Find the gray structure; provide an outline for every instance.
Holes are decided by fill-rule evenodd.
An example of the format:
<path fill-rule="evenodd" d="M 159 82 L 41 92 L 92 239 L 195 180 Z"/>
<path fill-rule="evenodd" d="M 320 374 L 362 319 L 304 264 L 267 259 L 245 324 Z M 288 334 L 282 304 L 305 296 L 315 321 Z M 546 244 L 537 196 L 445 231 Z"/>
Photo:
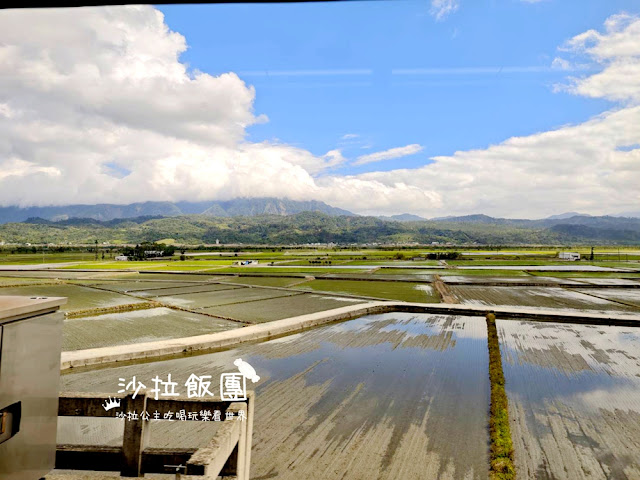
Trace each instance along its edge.
<path fill-rule="evenodd" d="M 56 451 L 56 436 L 58 412 L 58 400 L 63 316 L 58 308 L 66 302 L 67 298 L 0 296 L 0 479 L 5 480 L 38 480 L 54 468 Z"/>

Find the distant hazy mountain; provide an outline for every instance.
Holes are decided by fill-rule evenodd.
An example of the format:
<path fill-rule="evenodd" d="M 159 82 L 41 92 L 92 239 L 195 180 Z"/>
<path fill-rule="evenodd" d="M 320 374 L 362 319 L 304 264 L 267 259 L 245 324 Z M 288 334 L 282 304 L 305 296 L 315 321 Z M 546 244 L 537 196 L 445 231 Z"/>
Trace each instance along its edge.
<path fill-rule="evenodd" d="M 578 213 L 579 212 L 566 212 L 566 213 L 555 215 L 551 215 L 553 216 L 546 217 L 546 220 L 558 220 L 565 219 L 577 216 L 590 216 L 590 215 Z"/>
<path fill-rule="evenodd" d="M 334 216 L 339 215 L 354 216 L 351 212 L 330 206 L 320 201 L 296 201 L 287 199 L 269 198 L 241 198 L 227 201 L 185 202 L 147 202 L 124 205 L 107 204 L 87 205 L 77 205 L 21 208 L 13 206 L 5 207 L 0 207 L 0 224 L 25 221 L 30 218 L 39 218 L 52 221 L 68 220 L 74 218 L 81 218 L 107 221 L 115 219 L 158 216 L 170 217 L 183 215 L 198 214 L 220 217 L 261 215 L 262 214 L 289 215 L 307 211 L 319 212 Z"/>
<path fill-rule="evenodd" d="M 378 218 L 385 220 L 402 221 L 400 222 L 413 221 L 426 221 L 426 219 L 417 215 L 406 213 L 402 213 L 404 214 L 400 214 L 388 216 L 378 216 Z"/>
<path fill-rule="evenodd" d="M 638 218 L 640 218 L 640 211 L 626 211 L 628 212 L 623 212 L 612 216 L 619 217 Z"/>
<path fill-rule="evenodd" d="M 216 216 L 251 216 L 267 214 L 278 215 L 290 215 L 305 212 L 319 212 L 334 216 L 343 215 L 350 216 L 354 216 L 353 212 L 330 206 L 320 201 L 297 201 L 285 199 L 271 198 L 240 198 L 235 200 L 216 202 L 202 213 L 205 215 Z"/>
<path fill-rule="evenodd" d="M 473 215 L 457 216 L 453 216 L 433 218 L 430 220 L 435 222 L 458 223 L 491 224 L 506 224 L 514 222 L 519 222 L 519 220 L 514 220 L 498 218 L 491 217 L 483 214 L 471 214 Z"/>

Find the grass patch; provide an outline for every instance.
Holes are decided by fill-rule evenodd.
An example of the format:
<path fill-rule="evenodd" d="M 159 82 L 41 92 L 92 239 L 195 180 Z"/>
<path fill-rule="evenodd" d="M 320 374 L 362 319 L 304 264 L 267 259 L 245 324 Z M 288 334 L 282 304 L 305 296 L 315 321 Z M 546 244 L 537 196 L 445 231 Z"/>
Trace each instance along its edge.
<path fill-rule="evenodd" d="M 512 442 L 509 422 L 508 403 L 505 387 L 505 382 L 496 323 L 494 314 L 490 313 L 486 316 L 488 339 L 489 361 L 489 373 L 491 389 L 490 424 L 490 468 L 489 475 L 491 480 L 509 480 L 517 478 L 514 463 L 514 451 Z"/>
<path fill-rule="evenodd" d="M 152 301 L 145 303 L 140 303 L 120 305 L 109 307 L 102 307 L 89 309 L 77 310 L 66 312 L 65 317 L 70 319 L 91 316 L 95 316 L 116 313 L 121 313 L 139 310 L 143 310 L 156 308 L 160 305 Z"/>

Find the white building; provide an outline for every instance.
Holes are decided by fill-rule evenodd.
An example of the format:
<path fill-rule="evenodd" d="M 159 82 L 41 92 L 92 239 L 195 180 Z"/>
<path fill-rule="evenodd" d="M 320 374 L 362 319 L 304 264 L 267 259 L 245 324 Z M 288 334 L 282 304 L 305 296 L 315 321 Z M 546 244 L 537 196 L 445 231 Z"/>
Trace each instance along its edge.
<path fill-rule="evenodd" d="M 128 256 L 124 255 L 118 255 L 120 256 L 116 256 L 115 259 L 117 261 L 129 261 Z"/>
<path fill-rule="evenodd" d="M 565 260 L 574 261 L 580 260 L 580 255 L 579 253 L 571 252 L 560 252 L 558 256 L 558 258 Z"/>

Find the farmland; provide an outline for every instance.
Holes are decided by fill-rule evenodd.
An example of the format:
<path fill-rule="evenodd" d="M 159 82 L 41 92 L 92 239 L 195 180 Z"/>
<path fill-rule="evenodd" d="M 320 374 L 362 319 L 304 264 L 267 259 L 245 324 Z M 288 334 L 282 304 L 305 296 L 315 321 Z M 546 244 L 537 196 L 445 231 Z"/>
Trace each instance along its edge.
<path fill-rule="evenodd" d="M 62 389 L 78 391 L 110 391 L 116 386 L 118 377 L 150 378 L 171 372 L 178 382 L 184 382 L 190 374 L 204 372 L 219 376 L 238 357 L 248 360 L 263 376 L 254 388 L 260 401 L 257 405 L 253 460 L 253 477 L 273 476 L 284 479 L 312 479 L 337 478 L 336 471 L 356 471 L 365 478 L 395 479 L 400 478 L 484 479 L 488 468 L 486 455 L 488 390 L 485 325 L 472 318 L 389 314 L 362 318 L 259 344 L 208 355 L 67 375 L 63 377 Z M 180 432 L 173 429 L 173 443 L 202 444 L 208 437 L 192 430 Z M 74 433 L 69 426 L 66 434 L 76 440 L 92 430 L 88 425 L 78 425 Z"/>
<path fill-rule="evenodd" d="M 640 440 L 640 354 L 638 347 L 640 335 L 636 330 L 619 327 L 596 327 L 546 324 L 542 325 L 531 322 L 498 321 L 498 326 L 502 340 L 507 391 L 511 408 L 511 427 L 513 434 L 517 470 L 522 478 L 566 478 L 566 472 L 571 472 L 571 478 L 579 479 L 596 478 L 640 478 L 640 466 L 638 459 Z"/>
<path fill-rule="evenodd" d="M 183 262 L 177 258 L 132 262 L 53 258 L 43 265 L 20 256 L 13 266 L 7 260 L 0 271 L 0 295 L 66 296 L 63 348 L 67 352 L 179 339 L 231 330 L 236 332 L 288 318 L 374 302 L 413 302 L 429 307 L 448 302 L 485 308 L 528 309 L 640 319 L 640 263 L 637 259 L 560 262 L 553 251 L 511 249 L 507 252 L 467 250 L 455 260 L 424 260 L 430 249 L 398 250 L 311 249 L 191 252 Z M 169 371 L 182 381 L 192 372 L 218 373 L 230 369 L 234 358 L 249 360 L 263 378 L 254 386 L 259 400 L 254 437 L 253 478 L 340 478 L 338 472 L 355 471 L 364 478 L 486 478 L 489 467 L 489 385 L 486 323 L 483 316 L 393 312 L 330 324 L 275 339 L 165 360 L 69 371 L 62 377 L 62 390 L 114 392 L 118 378 L 133 375 L 150 377 Z M 502 360 L 517 479 L 564 478 L 563 471 L 578 472 L 574 478 L 640 478 L 640 383 L 637 327 L 561 324 L 499 317 L 496 323 Z M 122 434 L 110 423 L 66 418 L 59 428 L 59 439 L 117 445 Z M 152 446 L 199 445 L 211 436 L 215 426 L 158 423 L 152 427 Z M 243 267 L 232 263 L 244 260 L 260 261 Z"/>

